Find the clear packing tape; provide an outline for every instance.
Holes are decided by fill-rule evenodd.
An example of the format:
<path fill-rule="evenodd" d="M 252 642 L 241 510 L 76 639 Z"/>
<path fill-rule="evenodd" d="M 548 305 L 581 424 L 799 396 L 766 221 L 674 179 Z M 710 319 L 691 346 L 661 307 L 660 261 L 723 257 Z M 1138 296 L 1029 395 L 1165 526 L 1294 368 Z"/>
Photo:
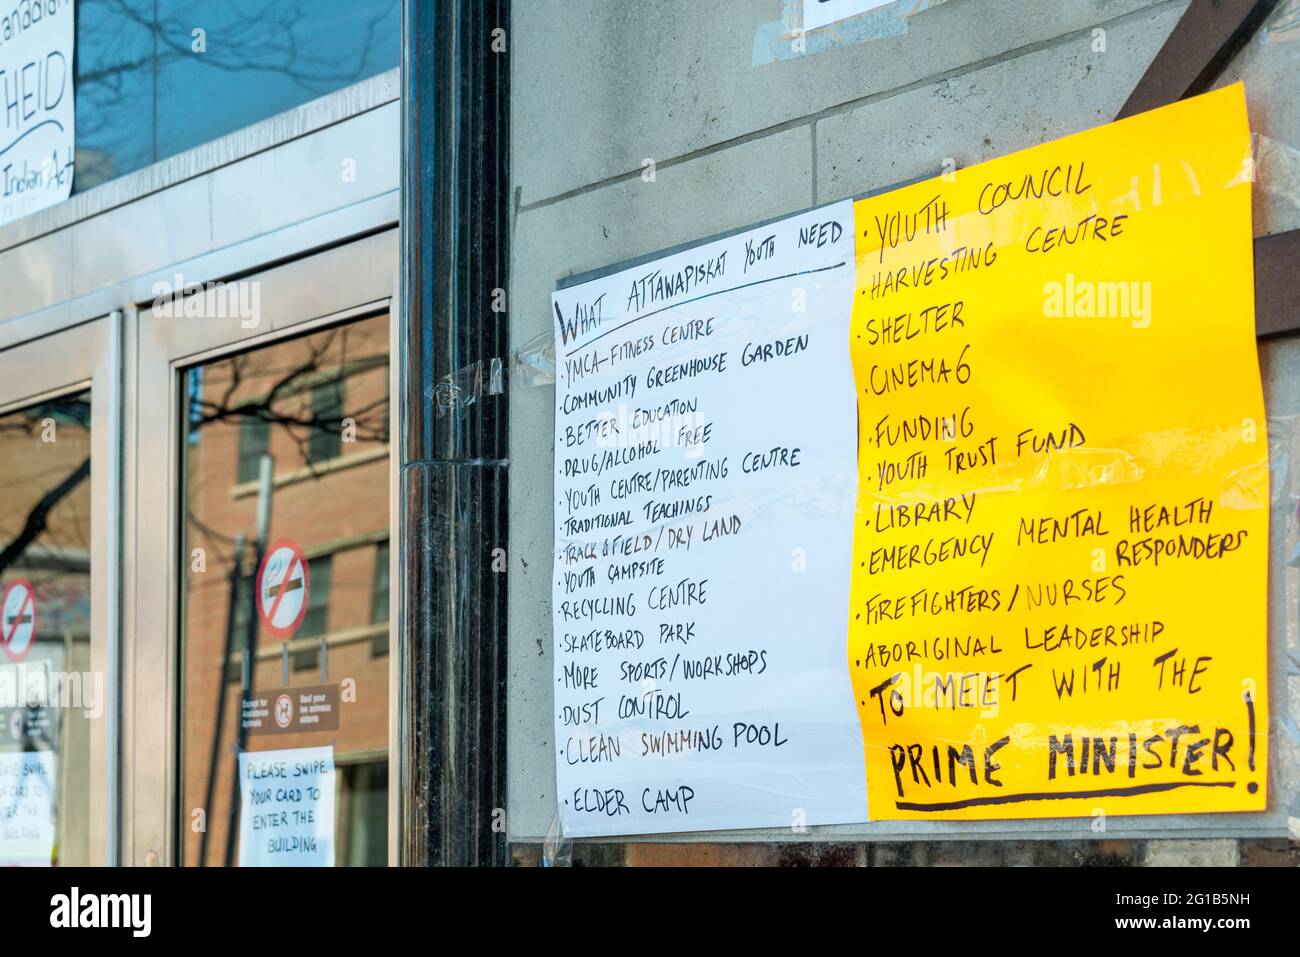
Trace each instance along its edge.
<path fill-rule="evenodd" d="M 1289 145 L 1260 134 L 1252 134 L 1253 178 L 1259 195 L 1275 198 L 1295 209 L 1300 209 L 1300 151 Z"/>
<path fill-rule="evenodd" d="M 552 821 L 542 848 L 541 863 L 542 867 L 567 867 L 573 865 L 573 841 L 564 837 L 558 810 Z"/>
<path fill-rule="evenodd" d="M 938 6 L 949 0 L 902 0 L 881 5 L 877 4 L 871 9 L 819 26 L 805 27 L 805 0 L 782 0 L 781 18 L 759 25 L 754 38 L 751 61 L 753 67 L 816 54 L 843 47 L 902 35 L 908 32 L 910 18 L 921 12 Z"/>
<path fill-rule="evenodd" d="M 535 337 L 505 360 L 501 357 L 493 357 L 467 365 L 444 377 L 429 390 L 428 398 L 439 417 L 456 413 L 473 405 L 483 398 L 504 394 L 507 388 L 507 376 L 515 389 L 554 385 L 555 380 L 554 338 L 548 334 Z"/>

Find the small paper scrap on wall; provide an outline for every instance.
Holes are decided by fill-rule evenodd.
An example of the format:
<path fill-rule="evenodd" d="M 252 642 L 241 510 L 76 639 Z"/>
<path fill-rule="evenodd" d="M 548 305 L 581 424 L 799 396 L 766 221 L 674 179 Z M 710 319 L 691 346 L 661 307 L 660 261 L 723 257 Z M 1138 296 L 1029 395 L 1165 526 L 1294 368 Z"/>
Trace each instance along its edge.
<path fill-rule="evenodd" d="M 890 4 L 897 0 L 803 0 L 803 30 L 808 31 L 820 28 L 836 22 L 850 18 Z"/>

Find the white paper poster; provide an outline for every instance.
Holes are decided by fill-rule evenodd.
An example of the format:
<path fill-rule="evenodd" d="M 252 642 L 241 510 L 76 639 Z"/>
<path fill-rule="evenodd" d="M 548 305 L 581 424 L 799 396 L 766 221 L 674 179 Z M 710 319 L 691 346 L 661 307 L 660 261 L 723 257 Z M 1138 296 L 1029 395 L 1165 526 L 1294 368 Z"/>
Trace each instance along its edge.
<path fill-rule="evenodd" d="M 31 865 L 47 866 L 51 865 L 55 841 L 54 799 L 56 775 L 56 754 L 50 751 L 0 753 L 0 866 Z"/>
<path fill-rule="evenodd" d="M 885 6 L 896 0 L 804 0 L 804 13 L 803 28 L 805 32 Z"/>
<path fill-rule="evenodd" d="M 75 32 L 73 0 L 25 0 L 20 4 L 5 4 L 0 20 L 0 226 L 66 199 L 70 195 L 74 170 L 75 120 L 73 73 Z"/>
<path fill-rule="evenodd" d="M 310 866 L 333 867 L 335 862 L 335 772 L 332 746 L 240 753 L 238 765 L 241 798 L 239 866 Z"/>
<path fill-rule="evenodd" d="M 565 835 L 580 836 L 809 825 L 865 820 L 863 743 L 846 668 L 847 597 L 857 470 L 854 382 L 846 346 L 854 281 L 853 206 L 845 201 L 559 291 L 553 297 L 557 350 L 554 614 L 555 737 L 559 810 Z"/>

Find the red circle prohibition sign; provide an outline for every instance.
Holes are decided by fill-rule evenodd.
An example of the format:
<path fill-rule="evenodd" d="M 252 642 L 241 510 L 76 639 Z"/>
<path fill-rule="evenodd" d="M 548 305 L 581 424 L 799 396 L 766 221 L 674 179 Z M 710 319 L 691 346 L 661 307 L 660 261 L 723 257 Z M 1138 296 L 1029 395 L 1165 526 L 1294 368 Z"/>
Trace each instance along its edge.
<path fill-rule="evenodd" d="M 302 547 L 295 541 L 286 538 L 278 540 L 267 548 L 257 574 L 255 600 L 259 617 L 267 632 L 277 639 L 286 640 L 296 632 L 305 618 L 308 607 L 309 581 L 309 567 Z M 286 596 L 301 588 L 300 604 L 292 620 L 284 621 L 280 613 L 282 604 Z M 268 567 L 274 558 L 277 566 L 283 565 L 284 573 L 276 582 L 266 583 Z M 295 579 L 295 573 L 301 569 L 301 579 Z M 265 603 L 268 599 L 272 602 L 268 610 Z"/>
<path fill-rule="evenodd" d="M 37 612 L 33 586 L 26 578 L 20 578 L 12 582 L 5 590 L 0 602 L 0 616 L 4 616 L 9 604 L 10 595 L 18 588 L 26 589 L 26 596 L 12 618 L 0 617 L 0 640 L 5 654 L 12 662 L 20 662 L 25 659 L 34 644 L 37 618 Z M 11 648 L 15 636 L 21 627 L 30 624 L 30 632 L 25 646 L 20 653 L 14 653 Z"/>

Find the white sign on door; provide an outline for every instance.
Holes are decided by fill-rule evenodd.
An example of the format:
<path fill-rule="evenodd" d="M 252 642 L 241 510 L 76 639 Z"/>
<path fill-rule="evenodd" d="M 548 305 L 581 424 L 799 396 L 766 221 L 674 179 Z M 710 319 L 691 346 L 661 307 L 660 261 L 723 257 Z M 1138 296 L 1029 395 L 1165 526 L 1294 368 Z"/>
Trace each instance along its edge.
<path fill-rule="evenodd" d="M 73 0 L 27 0 L 21 4 L 7 4 L 0 26 L 0 221 L 2 225 L 69 198 L 74 171 L 75 115 L 73 70 L 75 37 Z"/>
<path fill-rule="evenodd" d="M 335 866 L 335 770 L 332 746 L 309 748 L 240 753 L 238 764 L 241 797 L 239 866 L 261 866 Z"/>
<path fill-rule="evenodd" d="M 47 866 L 51 865 L 55 841 L 54 796 L 55 790 L 56 754 L 50 751 L 0 753 L 0 866 Z"/>

